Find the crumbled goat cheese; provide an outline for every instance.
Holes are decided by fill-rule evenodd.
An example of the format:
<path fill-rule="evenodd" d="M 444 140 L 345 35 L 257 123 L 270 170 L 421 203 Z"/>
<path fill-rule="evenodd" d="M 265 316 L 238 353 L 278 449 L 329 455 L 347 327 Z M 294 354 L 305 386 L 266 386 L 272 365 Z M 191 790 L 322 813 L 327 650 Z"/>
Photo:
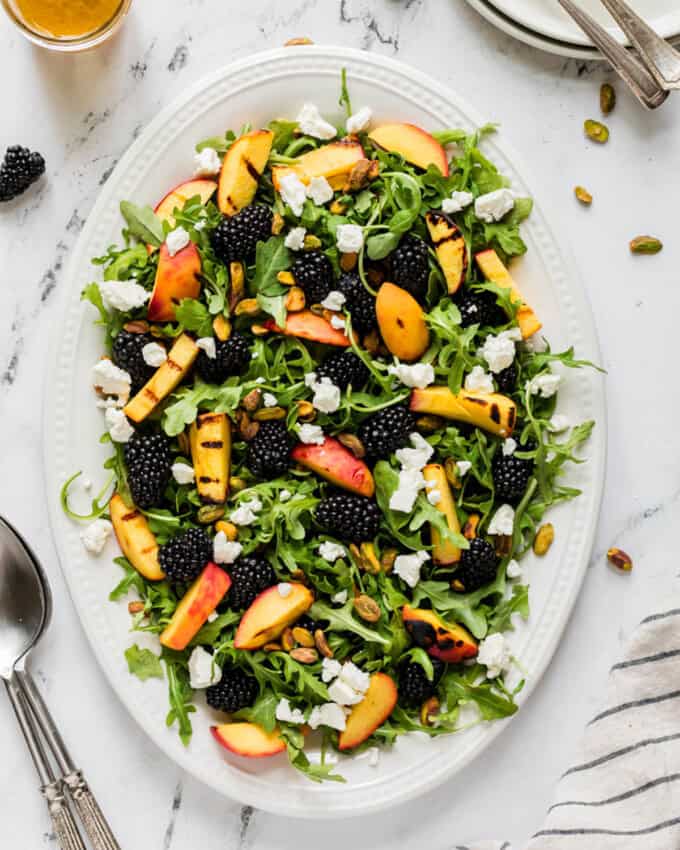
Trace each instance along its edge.
<path fill-rule="evenodd" d="M 492 223 L 498 221 L 514 208 L 515 202 L 513 194 L 508 188 L 503 188 L 478 197 L 475 202 L 475 213 L 478 218 L 486 223 Z"/>
<path fill-rule="evenodd" d="M 337 134 L 336 128 L 322 117 L 317 106 L 310 103 L 305 103 L 302 107 L 296 119 L 299 127 L 303 134 L 311 136 L 318 139 L 327 140 L 334 138 Z"/>
<path fill-rule="evenodd" d="M 203 337 L 196 340 L 196 344 L 198 348 L 204 351 L 209 359 L 216 359 L 217 354 L 216 349 L 216 343 L 214 337 Z"/>
<path fill-rule="evenodd" d="M 284 240 L 284 246 L 294 251 L 303 251 L 306 232 L 306 228 L 302 227 L 295 227 L 289 231 Z"/>
<path fill-rule="evenodd" d="M 425 363 L 407 364 L 399 363 L 388 367 L 388 373 L 398 378 L 401 383 L 408 387 L 415 388 L 424 388 L 434 383 L 435 377 L 433 365 Z"/>
<path fill-rule="evenodd" d="M 312 389 L 317 382 L 317 373 L 313 371 L 312 372 L 306 373 L 304 377 L 304 381 L 306 386 Z"/>
<path fill-rule="evenodd" d="M 485 370 L 477 364 L 468 374 L 465 379 L 464 387 L 467 392 L 476 392 L 486 394 L 494 393 L 494 386 L 492 376 L 484 371 Z"/>
<path fill-rule="evenodd" d="M 214 148 L 207 147 L 194 154 L 194 161 L 195 165 L 194 176 L 196 177 L 213 176 L 221 171 L 222 162 L 217 152 Z"/>
<path fill-rule="evenodd" d="M 338 226 L 336 232 L 337 248 L 342 253 L 358 253 L 362 248 L 364 239 L 362 226 L 354 224 L 344 224 Z"/>
<path fill-rule="evenodd" d="M 341 316 L 337 315 L 332 315 L 330 319 L 330 323 L 332 327 L 338 330 L 345 330 L 345 320 Z"/>
<path fill-rule="evenodd" d="M 509 666 L 511 659 L 510 652 L 503 634 L 499 633 L 494 633 L 483 639 L 479 645 L 477 662 L 487 667 L 486 676 L 490 679 L 496 678 L 504 672 Z"/>
<path fill-rule="evenodd" d="M 343 706 L 348 706 L 357 704 L 363 700 L 363 694 L 356 691 L 349 685 L 338 678 L 328 687 L 328 693 L 332 701 Z"/>
<path fill-rule="evenodd" d="M 332 563 L 341 558 L 345 557 L 346 553 L 345 547 L 332 541 L 323 541 L 318 548 L 319 555 L 325 560 Z"/>
<path fill-rule="evenodd" d="M 414 432 L 409 437 L 412 448 L 403 448 L 396 451 L 395 456 L 403 468 L 421 470 L 428 463 L 434 452 L 433 448 L 421 434 Z"/>
<path fill-rule="evenodd" d="M 222 669 L 214 660 L 212 655 L 201 646 L 197 646 L 193 650 L 189 658 L 188 663 L 190 678 L 190 684 L 193 689 L 204 689 L 214 685 L 220 682 L 222 677 Z"/>
<path fill-rule="evenodd" d="M 267 408 L 275 407 L 278 404 L 276 396 L 269 392 L 265 392 L 262 398 L 263 406 Z"/>
<path fill-rule="evenodd" d="M 491 535 L 511 536 L 513 533 L 515 512 L 513 507 L 507 504 L 503 504 L 497 510 L 489 523 L 488 532 Z"/>
<path fill-rule="evenodd" d="M 368 126 L 372 118 L 372 110 L 368 107 L 364 107 L 348 117 L 346 121 L 345 128 L 348 135 L 357 134 L 364 131 Z"/>
<path fill-rule="evenodd" d="M 343 605 L 347 602 L 348 596 L 348 590 L 343 590 L 338 592 L 331 597 L 331 601 L 336 604 Z"/>
<path fill-rule="evenodd" d="M 334 198 L 334 191 L 327 179 L 322 176 L 318 177 L 312 177 L 306 188 L 306 194 L 316 206 L 321 206 Z"/>
<path fill-rule="evenodd" d="M 305 423 L 297 427 L 297 432 L 301 442 L 307 444 L 311 444 L 322 445 L 325 440 L 325 436 L 321 426 Z"/>
<path fill-rule="evenodd" d="M 528 384 L 529 393 L 545 398 L 549 398 L 555 395 L 561 382 L 561 376 L 553 373 L 540 374 L 533 378 Z"/>
<path fill-rule="evenodd" d="M 84 478 L 86 479 L 82 479 L 81 485 L 85 491 L 89 491 L 91 490 L 93 485 L 91 480 L 88 478 Z"/>
<path fill-rule="evenodd" d="M 471 469 L 472 463 L 468 461 L 457 461 L 456 465 L 458 473 L 461 477 L 465 476 L 470 469 Z"/>
<path fill-rule="evenodd" d="M 128 399 L 130 392 L 131 378 L 129 373 L 119 368 L 109 359 L 102 359 L 92 368 L 92 379 L 94 386 L 100 389 L 104 395 L 117 396 L 122 399 Z"/>
<path fill-rule="evenodd" d="M 209 614 L 207 618 L 207 622 L 211 623 L 215 621 L 219 618 L 219 613 L 218 615 L 217 611 L 214 611 Z"/>
<path fill-rule="evenodd" d="M 277 589 L 278 593 L 281 598 L 287 598 L 291 594 L 292 590 L 292 585 L 287 582 L 282 582 L 277 585 Z"/>
<path fill-rule="evenodd" d="M 183 227 L 179 226 L 167 234 L 165 242 L 169 256 L 173 257 L 178 253 L 189 245 L 190 241 L 189 234 Z"/>
<path fill-rule="evenodd" d="M 282 698 L 276 706 L 275 716 L 278 721 L 294 724 L 300 724 L 304 723 L 304 714 L 300 709 L 291 707 L 288 699 Z"/>
<path fill-rule="evenodd" d="M 331 413 L 336 412 L 340 405 L 341 397 L 341 393 L 340 388 L 333 384 L 330 378 L 323 377 L 320 382 L 313 384 L 314 395 L 312 399 L 313 406 L 318 410 L 325 413 Z"/>
<path fill-rule="evenodd" d="M 99 283 L 98 287 L 104 303 L 105 307 L 125 312 L 141 307 L 150 299 L 150 292 L 133 280 L 125 281 L 104 281 Z"/>
<path fill-rule="evenodd" d="M 508 562 L 506 569 L 506 574 L 507 578 L 511 579 L 522 578 L 522 569 L 518 561 L 513 559 Z"/>
<path fill-rule="evenodd" d="M 293 494 L 287 489 L 282 489 L 279 494 L 279 501 L 283 503 L 289 501 Z"/>
<path fill-rule="evenodd" d="M 179 461 L 172 464 L 171 470 L 174 480 L 181 485 L 185 485 L 193 483 L 195 479 L 195 473 L 193 467 L 185 463 Z"/>
<path fill-rule="evenodd" d="M 346 301 L 346 296 L 341 292 L 336 290 L 332 290 L 321 303 L 321 306 L 332 311 L 337 311 L 341 310 Z"/>
<path fill-rule="evenodd" d="M 546 351 L 548 346 L 545 338 L 536 334 L 524 340 L 524 346 L 527 351 L 534 353 L 542 353 Z"/>
<path fill-rule="evenodd" d="M 262 510 L 263 505 L 259 498 L 253 497 L 252 499 L 241 502 L 237 508 L 230 514 L 230 520 L 235 524 L 241 526 L 249 525 L 253 523 L 257 520 L 257 513 Z"/>
<path fill-rule="evenodd" d="M 516 335 L 514 331 L 519 329 L 513 329 L 510 331 L 504 331 L 497 335 L 488 335 L 486 338 L 480 353 L 483 358 L 487 363 L 492 373 L 498 373 L 509 367 L 514 361 L 516 352 L 515 343 Z"/>
<path fill-rule="evenodd" d="M 393 572 L 399 576 L 409 587 L 414 588 L 420 580 L 420 572 L 423 565 L 430 557 L 429 553 L 423 551 L 419 551 L 410 555 L 399 555 L 395 560 L 393 568 Z"/>
<path fill-rule="evenodd" d="M 321 678 L 324 683 L 328 683 L 339 676 L 342 668 L 341 663 L 336 660 L 324 657 L 322 663 Z"/>
<path fill-rule="evenodd" d="M 460 212 L 467 207 L 474 201 L 474 197 L 471 193 L 464 191 L 453 191 L 450 197 L 443 200 L 441 208 L 445 214 L 454 214 Z"/>
<path fill-rule="evenodd" d="M 167 353 L 165 348 L 157 342 L 150 342 L 143 346 L 142 351 L 142 355 L 145 363 L 150 366 L 156 368 L 160 367 L 167 359 Z"/>
<path fill-rule="evenodd" d="M 554 433 L 561 433 L 570 427 L 570 418 L 563 414 L 556 414 L 549 420 L 549 430 Z"/>
<path fill-rule="evenodd" d="M 213 543 L 213 560 L 218 564 L 233 564 L 240 555 L 242 551 L 242 544 L 236 541 L 229 541 L 226 536 L 225 532 L 219 531 L 215 536 Z"/>
<path fill-rule="evenodd" d="M 514 454 L 518 446 L 517 441 L 510 437 L 504 440 L 502 446 L 502 454 L 505 456 L 510 456 Z"/>
<path fill-rule="evenodd" d="M 284 203 L 288 205 L 295 216 L 298 217 L 302 214 L 304 204 L 306 197 L 306 190 L 305 186 L 296 174 L 290 173 L 283 176 L 279 182 L 279 193 Z"/>
<path fill-rule="evenodd" d="M 134 429 L 130 424 L 126 416 L 121 409 L 113 408 L 108 408 L 105 412 L 105 420 L 106 426 L 112 440 L 117 443 L 128 443 L 134 433 Z"/>
<path fill-rule="evenodd" d="M 368 762 L 369 766 L 374 768 L 378 766 L 379 762 L 380 755 L 380 751 L 378 747 L 371 747 L 368 751 Z"/>
<path fill-rule="evenodd" d="M 427 496 L 428 502 L 432 505 L 436 505 L 440 503 L 442 498 L 440 490 L 436 489 L 429 489 Z"/>
<path fill-rule="evenodd" d="M 262 376 L 260 376 L 255 379 L 255 383 L 258 384 L 262 384 L 266 382 L 266 379 Z M 252 359 L 254 359 L 258 355 L 254 354 Z"/>
<path fill-rule="evenodd" d="M 370 684 L 370 675 L 361 670 L 358 666 L 349 661 L 343 664 L 339 676 L 340 680 L 349 685 L 357 691 L 363 694 L 367 691 Z"/>
<path fill-rule="evenodd" d="M 113 529 L 112 523 L 107 520 L 99 518 L 92 522 L 84 529 L 80 533 L 80 538 L 85 549 L 91 554 L 98 555 L 102 552 Z"/>
<path fill-rule="evenodd" d="M 327 726 L 342 732 L 346 727 L 346 716 L 342 707 L 335 703 L 330 702 L 314 707 L 309 717 L 308 724 L 312 729 L 316 729 L 320 726 Z"/>
<path fill-rule="evenodd" d="M 390 509 L 405 513 L 410 513 L 413 509 L 415 502 L 420 491 L 425 488 L 426 484 L 422 471 L 415 469 L 402 469 L 399 473 L 398 485 L 395 491 L 391 494 L 389 505 Z"/>

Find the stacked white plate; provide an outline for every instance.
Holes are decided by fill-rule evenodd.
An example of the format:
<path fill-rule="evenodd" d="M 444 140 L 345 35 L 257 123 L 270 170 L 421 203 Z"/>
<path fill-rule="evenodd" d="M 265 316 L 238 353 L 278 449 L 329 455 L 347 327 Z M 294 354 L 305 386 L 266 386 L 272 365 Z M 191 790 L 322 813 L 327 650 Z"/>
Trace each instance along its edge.
<path fill-rule="evenodd" d="M 562 9 L 556 0 L 468 0 L 471 6 L 497 27 L 532 46 L 560 55 L 589 60 L 601 58 L 599 51 L 593 47 L 586 36 Z M 680 3 L 676 0 L 631 0 L 631 5 L 664 37 L 673 40 L 680 39 Z M 616 37 L 623 40 L 623 35 L 615 25 L 600 0 L 579 0 L 581 7 L 588 12 Z"/>

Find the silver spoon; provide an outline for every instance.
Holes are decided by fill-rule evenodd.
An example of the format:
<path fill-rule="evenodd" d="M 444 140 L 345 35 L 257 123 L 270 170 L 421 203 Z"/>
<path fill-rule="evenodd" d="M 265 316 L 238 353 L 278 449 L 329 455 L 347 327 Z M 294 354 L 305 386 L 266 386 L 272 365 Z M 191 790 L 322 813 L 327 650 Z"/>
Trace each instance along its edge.
<path fill-rule="evenodd" d="M 62 850 L 86 850 L 63 791 L 68 792 L 88 836 L 95 850 L 121 850 L 81 772 L 74 764 L 47 708 L 35 685 L 26 665 L 29 653 L 41 637 L 50 621 L 52 608 L 51 594 L 47 580 L 36 557 L 13 527 L 0 516 L 0 672 L 41 782 L 41 790 L 46 800 L 57 838 Z M 42 733 L 58 766 L 60 777 L 55 775 L 40 737 Z"/>

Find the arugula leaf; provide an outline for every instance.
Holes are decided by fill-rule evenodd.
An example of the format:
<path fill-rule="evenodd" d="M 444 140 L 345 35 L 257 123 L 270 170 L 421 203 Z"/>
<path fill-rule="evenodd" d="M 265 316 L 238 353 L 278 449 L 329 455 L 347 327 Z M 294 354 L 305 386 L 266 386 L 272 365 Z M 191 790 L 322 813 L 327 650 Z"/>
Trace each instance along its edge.
<path fill-rule="evenodd" d="M 199 406 L 217 412 L 226 412 L 231 414 L 237 408 L 244 390 L 244 386 L 234 386 L 227 383 L 221 386 L 196 382 L 191 386 L 186 386 L 181 388 L 170 397 L 170 402 L 163 411 L 162 426 L 166 434 L 171 437 L 177 436 L 184 430 L 185 426 L 194 422 L 198 414 Z"/>
<path fill-rule="evenodd" d="M 449 670 L 443 678 L 442 683 L 446 696 L 446 700 L 449 707 L 459 703 L 472 703 L 476 705 L 483 720 L 488 721 L 505 718 L 514 715 L 518 709 L 511 696 L 498 692 L 491 683 L 473 684 L 463 676 Z M 477 671 L 481 672 L 481 668 L 477 666 L 471 671 Z"/>
<path fill-rule="evenodd" d="M 163 671 L 159 657 L 150 650 L 145 648 L 141 648 L 136 644 L 132 644 L 124 653 L 128 666 L 129 672 L 144 681 L 150 678 L 163 678 Z"/>
<path fill-rule="evenodd" d="M 292 263 L 292 259 L 289 249 L 285 246 L 283 236 L 272 236 L 266 241 L 257 243 L 256 251 L 255 274 L 253 285 L 256 292 L 267 292 L 271 286 L 277 282 L 277 276 L 280 271 L 288 270 Z"/>
<path fill-rule="evenodd" d="M 361 637 L 369 643 L 376 643 L 386 646 L 390 646 L 390 639 L 383 636 L 379 632 L 364 625 L 353 616 L 353 602 L 349 600 L 340 608 L 333 608 L 321 601 L 315 602 L 310 610 L 311 615 L 314 619 L 329 621 L 328 631 L 349 631 Z"/>
<path fill-rule="evenodd" d="M 81 294 L 81 300 L 87 301 L 93 305 L 98 310 L 100 317 L 100 323 L 107 325 L 110 317 L 104 305 L 100 290 L 98 284 L 93 282 L 85 286 Z"/>
<path fill-rule="evenodd" d="M 238 720 L 245 720 L 256 724 L 260 726 L 268 733 L 274 732 L 277 722 L 275 714 L 277 705 L 279 700 L 274 692 L 270 689 L 266 689 L 259 694 L 254 704 L 235 713 L 234 718 Z"/>
<path fill-rule="evenodd" d="M 512 592 L 512 596 L 504 600 L 497 607 L 489 619 L 488 629 L 489 633 L 509 631 L 515 630 L 512 621 L 512 614 L 518 614 L 526 621 L 529 616 L 529 586 L 515 585 Z"/>
<path fill-rule="evenodd" d="M 346 68 L 342 68 L 341 73 L 341 91 L 338 103 L 345 108 L 346 114 L 348 118 L 352 115 L 352 108 L 347 81 L 347 73 Z"/>
<path fill-rule="evenodd" d="M 383 233 L 374 234 L 368 237 L 366 241 L 366 252 L 369 259 L 376 261 L 385 258 L 397 248 L 400 240 L 400 232 L 387 231 Z"/>
<path fill-rule="evenodd" d="M 281 737 L 286 741 L 288 757 L 291 765 L 314 782 L 328 781 L 345 782 L 343 777 L 332 772 L 334 765 L 324 764 L 317 764 L 310 762 L 303 749 L 304 745 L 304 736 L 298 728 L 283 724 L 281 728 Z"/>
<path fill-rule="evenodd" d="M 212 318 L 209 311 L 202 302 L 192 298 L 183 298 L 175 309 L 175 318 L 186 330 L 194 332 L 200 337 L 211 337 L 213 334 L 212 323 Z"/>
<path fill-rule="evenodd" d="M 120 208 L 121 213 L 127 224 L 129 232 L 141 241 L 158 247 L 163 243 L 165 236 L 162 223 L 151 207 L 147 206 L 140 207 L 128 201 L 120 201 Z"/>
<path fill-rule="evenodd" d="M 164 648 L 162 654 L 162 658 L 165 663 L 168 681 L 170 709 L 166 718 L 166 725 L 170 727 L 177 722 L 179 736 L 185 746 L 189 744 L 192 734 L 192 726 L 190 714 L 196 711 L 195 706 L 191 703 L 193 694 L 189 681 L 189 674 L 184 664 L 179 661 L 176 654 Z"/>
<path fill-rule="evenodd" d="M 114 479 L 114 475 L 110 476 L 107 482 L 97 496 L 91 500 L 91 510 L 89 514 L 79 514 L 73 511 L 69 506 L 68 493 L 70 486 L 83 472 L 78 471 L 69 478 L 64 484 L 60 492 L 60 502 L 63 512 L 72 519 L 79 521 L 92 521 L 102 516 L 108 509 L 109 498 L 104 496 L 108 491 Z"/>

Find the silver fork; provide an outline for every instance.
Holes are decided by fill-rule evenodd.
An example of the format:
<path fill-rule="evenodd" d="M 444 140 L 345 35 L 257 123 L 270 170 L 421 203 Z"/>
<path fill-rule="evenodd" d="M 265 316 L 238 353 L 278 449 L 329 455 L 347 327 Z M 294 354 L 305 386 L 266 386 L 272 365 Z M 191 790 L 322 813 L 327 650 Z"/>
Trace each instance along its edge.
<path fill-rule="evenodd" d="M 658 108 L 666 99 L 670 91 L 680 87 L 680 54 L 654 31 L 624 0 L 600 0 L 631 41 L 633 50 L 627 49 L 620 44 L 599 24 L 571 0 L 558 0 L 563 9 L 572 17 L 600 50 L 642 103 L 649 109 Z"/>

